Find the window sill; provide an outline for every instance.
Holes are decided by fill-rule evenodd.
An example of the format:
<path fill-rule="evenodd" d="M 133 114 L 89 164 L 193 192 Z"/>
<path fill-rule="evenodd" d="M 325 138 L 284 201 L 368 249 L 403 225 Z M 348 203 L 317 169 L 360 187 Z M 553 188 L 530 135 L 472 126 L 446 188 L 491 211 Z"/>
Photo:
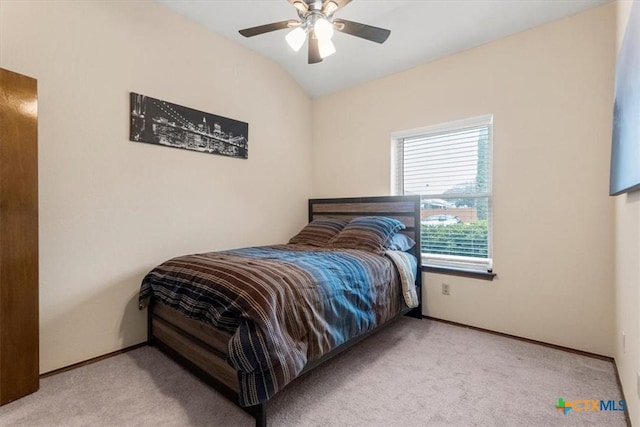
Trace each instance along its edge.
<path fill-rule="evenodd" d="M 497 273 L 483 271 L 463 269 L 457 268 L 450 268 L 430 266 L 423 265 L 421 268 L 421 272 L 427 272 L 465 277 L 478 279 L 492 281 L 495 277 Z"/>

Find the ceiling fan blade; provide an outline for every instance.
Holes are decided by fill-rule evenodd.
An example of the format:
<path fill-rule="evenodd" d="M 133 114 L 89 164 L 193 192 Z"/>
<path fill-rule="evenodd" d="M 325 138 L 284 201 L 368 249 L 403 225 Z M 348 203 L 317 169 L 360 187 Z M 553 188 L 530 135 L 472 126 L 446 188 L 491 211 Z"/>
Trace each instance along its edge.
<path fill-rule="evenodd" d="M 310 32 L 308 38 L 308 64 L 312 64 L 322 62 L 322 58 L 319 52 L 318 41 L 313 32 Z"/>
<path fill-rule="evenodd" d="M 239 30 L 240 34 L 246 37 L 251 37 L 262 34 L 274 31 L 293 27 L 299 25 L 299 22 L 292 20 L 282 21 L 249 28 Z"/>
<path fill-rule="evenodd" d="M 384 43 L 390 35 L 391 31 L 377 27 L 341 19 L 334 19 L 334 26 L 335 29 L 344 33 L 379 43 Z"/>

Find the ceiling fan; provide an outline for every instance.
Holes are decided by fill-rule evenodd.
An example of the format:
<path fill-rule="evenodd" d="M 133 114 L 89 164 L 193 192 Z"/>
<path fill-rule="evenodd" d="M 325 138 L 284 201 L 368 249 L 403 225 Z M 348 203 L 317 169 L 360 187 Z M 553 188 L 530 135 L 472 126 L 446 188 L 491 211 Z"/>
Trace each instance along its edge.
<path fill-rule="evenodd" d="M 333 14 L 348 4 L 352 0 L 288 0 L 297 10 L 299 21 L 293 20 L 282 21 L 240 30 L 240 34 L 246 37 L 250 37 L 278 30 L 292 28 L 293 30 L 286 36 L 286 40 L 293 50 L 299 51 L 308 38 L 308 64 L 320 63 L 324 59 L 337 51 L 331 39 L 335 30 L 378 43 L 384 43 L 390 34 L 389 30 L 342 19 L 333 19 Z"/>

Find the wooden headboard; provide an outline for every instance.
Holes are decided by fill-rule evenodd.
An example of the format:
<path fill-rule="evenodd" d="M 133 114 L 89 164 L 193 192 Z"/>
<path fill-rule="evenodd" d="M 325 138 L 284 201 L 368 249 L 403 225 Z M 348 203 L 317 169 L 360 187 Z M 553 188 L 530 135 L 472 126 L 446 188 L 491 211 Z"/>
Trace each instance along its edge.
<path fill-rule="evenodd" d="M 407 228 L 403 232 L 416 241 L 416 245 L 412 251 L 417 260 L 418 266 L 418 273 L 416 279 L 416 284 L 419 293 L 421 289 L 421 281 L 420 212 L 420 196 L 415 195 L 411 196 L 394 196 L 322 199 L 309 199 L 309 222 L 315 219 L 330 218 L 339 218 L 347 220 L 361 216 L 384 216 L 394 218 L 404 223 Z"/>

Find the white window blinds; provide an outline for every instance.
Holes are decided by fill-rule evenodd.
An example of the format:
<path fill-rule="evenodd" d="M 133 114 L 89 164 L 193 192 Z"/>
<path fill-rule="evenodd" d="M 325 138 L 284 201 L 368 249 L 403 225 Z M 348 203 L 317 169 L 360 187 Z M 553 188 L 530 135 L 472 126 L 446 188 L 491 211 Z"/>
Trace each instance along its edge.
<path fill-rule="evenodd" d="M 394 187 L 394 194 L 418 194 L 422 196 L 421 209 L 421 222 L 422 250 L 425 265 L 486 270 L 491 267 L 491 228 L 492 224 L 491 209 L 491 160 L 492 116 L 474 118 L 415 130 L 392 134 Z"/>

